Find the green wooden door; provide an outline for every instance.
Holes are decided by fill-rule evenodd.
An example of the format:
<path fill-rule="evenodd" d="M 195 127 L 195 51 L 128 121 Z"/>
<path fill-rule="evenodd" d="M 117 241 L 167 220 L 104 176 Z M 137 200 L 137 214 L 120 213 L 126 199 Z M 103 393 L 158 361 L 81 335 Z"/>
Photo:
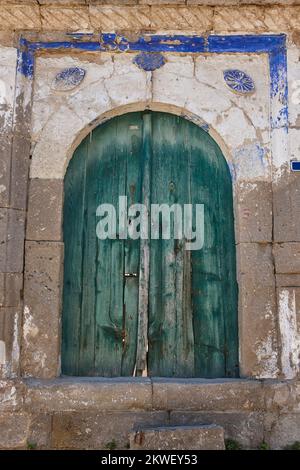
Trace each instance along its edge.
<path fill-rule="evenodd" d="M 214 377 L 237 376 L 237 290 L 235 264 L 235 249 L 231 179 L 227 164 L 219 148 L 209 135 L 193 123 L 176 116 L 164 113 L 145 112 L 127 114 L 113 119 L 96 128 L 77 148 L 67 170 L 65 184 L 64 220 L 63 226 L 65 247 L 63 309 L 62 373 L 67 375 L 120 376 L 145 375 L 175 377 Z M 123 239 L 118 231 L 115 239 L 100 240 L 96 235 L 97 218 L 96 211 L 100 203 L 112 203 L 116 209 L 118 227 L 119 196 L 126 196 L 128 207 L 136 203 L 144 203 L 149 211 L 151 204 L 180 204 L 204 204 L 204 244 L 201 250 L 186 250 L 186 241 L 175 239 L 173 230 L 169 239 Z"/>

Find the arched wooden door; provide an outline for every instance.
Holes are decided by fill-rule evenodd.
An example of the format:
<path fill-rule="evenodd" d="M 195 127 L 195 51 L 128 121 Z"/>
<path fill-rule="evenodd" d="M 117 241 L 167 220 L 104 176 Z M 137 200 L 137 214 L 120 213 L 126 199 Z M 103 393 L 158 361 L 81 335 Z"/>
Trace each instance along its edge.
<path fill-rule="evenodd" d="M 142 374 L 170 377 L 237 377 L 238 371 L 237 294 L 235 248 L 231 176 L 227 164 L 218 146 L 206 132 L 191 122 L 177 116 L 155 112 L 136 112 L 117 117 L 99 126 L 79 145 L 70 162 L 65 178 L 65 194 L 63 227 L 65 248 L 62 347 L 62 373 L 69 375 L 94 376 L 129 376 Z M 204 204 L 204 244 L 201 250 L 185 250 L 186 240 L 174 239 L 174 231 L 169 239 L 123 239 L 119 233 L 112 239 L 101 240 L 95 235 L 99 218 L 96 213 L 99 204 L 110 203 L 118 210 L 119 196 L 127 196 L 128 207 L 134 203 L 155 204 Z"/>

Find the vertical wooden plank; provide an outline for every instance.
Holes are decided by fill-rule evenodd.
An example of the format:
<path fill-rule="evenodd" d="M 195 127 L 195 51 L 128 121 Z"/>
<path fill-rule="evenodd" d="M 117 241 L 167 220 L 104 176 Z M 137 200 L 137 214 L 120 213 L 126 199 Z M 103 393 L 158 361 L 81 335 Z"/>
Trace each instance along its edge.
<path fill-rule="evenodd" d="M 151 248 L 149 300 L 149 353 L 148 357 L 149 375 L 154 376 L 174 376 L 175 362 L 176 358 L 175 353 L 176 324 L 175 319 L 176 314 L 175 295 L 175 272 L 174 267 L 175 263 L 174 240 L 162 240 L 162 223 L 160 219 L 159 228 L 159 239 L 151 241 Z M 172 147 L 171 142 L 175 142 L 176 138 L 175 127 L 165 114 L 156 113 L 153 117 L 153 156 L 151 164 L 152 177 L 151 192 L 151 204 L 168 204 L 172 187 Z"/>
<path fill-rule="evenodd" d="M 124 242 L 117 237 L 116 239 L 97 240 L 96 300 L 96 328 L 95 351 L 95 374 L 102 376 L 121 376 L 123 327 L 123 284 L 124 262 Z M 97 179 L 97 188 L 94 197 L 97 201 L 97 206 L 102 203 L 109 203 L 113 205 L 118 213 L 118 196 L 125 193 L 126 169 L 126 157 L 121 143 L 124 132 L 119 117 L 99 128 L 95 140 L 96 144 L 93 152 L 98 161 L 97 168 L 93 168 Z"/>
<path fill-rule="evenodd" d="M 192 303 L 192 286 L 191 251 L 186 250 L 186 241 L 184 237 L 182 242 L 177 242 L 176 252 L 176 311 L 177 315 L 176 344 L 177 351 L 176 352 L 176 377 L 191 377 L 195 375 L 194 340 L 193 312 Z M 178 196 L 176 200 L 180 205 L 195 203 L 192 199 L 191 188 L 191 173 L 190 138 L 189 123 L 178 117 L 176 148 L 177 158 L 176 164 L 177 170 L 176 177 L 177 175 Z"/>
<path fill-rule="evenodd" d="M 211 139 L 204 131 L 191 128 L 194 149 L 192 153 L 192 184 L 193 198 L 204 204 L 205 221 L 205 240 L 202 250 L 192 252 L 192 259 L 193 295 L 195 340 L 195 368 L 197 376 L 208 377 L 223 377 L 225 369 L 224 344 L 224 325 L 222 296 L 222 280 L 220 269 L 222 261 L 220 257 L 220 246 L 221 240 L 219 234 L 220 215 L 219 210 L 219 192 L 222 185 L 218 172 L 218 163 L 214 157 L 214 150 Z"/>
<path fill-rule="evenodd" d="M 78 369 L 79 375 L 95 375 L 95 370 L 94 366 L 95 354 L 95 311 L 96 295 L 95 288 L 96 266 L 97 250 L 96 227 L 96 214 L 97 202 L 95 197 L 97 185 L 97 157 L 93 151 L 95 139 L 92 132 L 88 137 L 88 152 L 86 170 L 86 186 L 84 206 L 84 221 L 83 240 L 82 287 L 81 322 L 79 345 L 80 350 L 79 355 L 79 367 Z"/>
<path fill-rule="evenodd" d="M 64 277 L 63 300 L 62 325 L 62 373 L 68 375 L 78 375 L 79 343 L 81 312 L 82 286 L 82 251 L 83 237 L 86 166 L 88 147 L 88 141 L 85 139 L 76 150 L 67 170 L 64 183 L 64 191 L 65 193 L 63 215 L 64 253 Z"/>
<path fill-rule="evenodd" d="M 238 312 L 237 308 L 238 294 L 238 287 L 236 275 L 236 261 L 235 238 L 233 210 L 233 198 L 231 176 L 229 169 L 227 165 L 221 173 L 221 177 L 224 183 L 222 189 L 219 193 L 219 204 L 221 215 L 220 231 L 222 239 L 220 253 L 222 277 L 222 290 L 221 297 L 223 305 L 224 317 L 224 335 L 225 357 L 225 377 L 238 377 L 239 373 L 238 354 Z M 220 162 L 223 156 L 219 148 L 215 148 L 216 156 Z"/>
<path fill-rule="evenodd" d="M 192 311 L 190 301 L 190 269 L 189 254 L 185 249 L 184 240 L 174 240 L 173 215 L 171 225 L 171 240 L 151 240 L 150 289 L 149 332 L 149 340 L 151 347 L 149 351 L 149 375 L 178 376 L 186 377 L 194 375 L 194 361 Z M 151 203 L 172 205 L 177 203 L 181 206 L 189 201 L 188 166 L 186 160 L 186 146 L 183 129 L 183 121 L 175 116 L 160 113 L 156 113 L 154 118 L 153 133 L 153 153 Z"/>
<path fill-rule="evenodd" d="M 135 240 L 128 238 L 124 241 L 124 269 L 127 274 L 137 274 L 137 277 L 133 276 L 124 278 L 123 337 L 122 375 L 127 376 L 133 375 L 136 361 L 137 345 L 138 316 L 139 272 L 140 250 L 140 240 Z M 127 151 L 127 173 L 126 184 L 127 206 L 141 202 L 141 173 L 142 151 L 142 143 L 143 121 L 141 113 L 128 113 L 127 130 L 127 134 L 129 139 Z"/>
<path fill-rule="evenodd" d="M 138 335 L 136 361 L 136 375 L 143 375 L 147 374 L 148 331 L 148 315 L 149 261 L 149 239 L 140 239 L 140 256 L 139 279 L 139 296 L 138 319 Z M 149 220 L 150 196 L 150 169 L 152 153 L 152 124 L 151 115 L 148 111 L 143 114 L 143 126 L 142 165 L 142 202 L 146 208 L 148 220 Z"/>

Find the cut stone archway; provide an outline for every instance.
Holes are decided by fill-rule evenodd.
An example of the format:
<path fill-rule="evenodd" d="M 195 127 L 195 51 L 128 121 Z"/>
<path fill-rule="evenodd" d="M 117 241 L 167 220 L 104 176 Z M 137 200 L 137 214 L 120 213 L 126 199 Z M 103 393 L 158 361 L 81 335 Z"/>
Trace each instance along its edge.
<path fill-rule="evenodd" d="M 49 276 L 48 270 L 53 270 L 51 292 L 49 303 L 37 301 L 38 295 L 33 294 L 29 284 L 25 285 L 25 327 L 22 354 L 23 374 L 31 376 L 42 377 L 57 376 L 60 372 L 60 326 L 62 259 L 63 244 L 61 226 L 62 222 L 63 180 L 68 163 L 76 147 L 90 131 L 100 123 L 115 116 L 131 111 L 149 110 L 162 111 L 184 116 L 207 130 L 219 145 L 229 165 L 233 180 L 236 241 L 238 253 L 240 369 L 241 375 L 263 378 L 274 378 L 278 376 L 277 330 L 274 271 L 272 253 L 272 198 L 269 130 L 269 98 L 268 83 L 257 82 L 257 94 L 248 100 L 235 95 L 224 87 L 222 76 L 214 67 L 212 61 L 216 60 L 221 68 L 226 62 L 226 54 L 215 58 L 196 58 L 167 54 L 168 61 L 164 67 L 152 73 L 138 69 L 132 62 L 130 54 L 115 54 L 113 62 L 109 53 L 103 53 L 102 66 L 84 61 L 80 64 L 90 70 L 87 80 L 78 89 L 68 94 L 53 94 L 49 81 L 62 66 L 71 66 L 76 61 L 72 58 L 37 58 L 36 71 L 36 86 L 33 108 L 33 153 L 30 172 L 31 180 L 28 213 L 26 260 L 27 269 L 31 271 L 43 259 L 51 259 L 49 265 L 39 265 L 39 269 L 45 270 L 46 283 Z M 252 61 L 247 57 L 241 59 L 246 69 L 255 77 L 257 61 L 261 70 L 267 71 L 267 59 L 261 54 Z M 55 340 L 47 338 L 50 320 Z M 254 112 L 260 102 L 264 103 L 260 113 Z M 258 199 L 263 197 L 264 204 L 257 204 Z M 217 78 L 211 79 L 212 74 L 217 74 Z M 45 115 L 44 111 L 46 103 L 48 107 Z M 230 61 L 237 60 L 230 55 Z M 126 72 L 126 82 L 122 79 Z"/>

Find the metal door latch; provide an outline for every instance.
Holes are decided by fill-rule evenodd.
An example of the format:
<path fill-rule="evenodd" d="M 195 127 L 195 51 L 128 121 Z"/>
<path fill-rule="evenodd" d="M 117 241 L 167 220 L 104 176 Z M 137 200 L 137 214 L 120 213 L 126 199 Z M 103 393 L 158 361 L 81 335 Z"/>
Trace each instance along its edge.
<path fill-rule="evenodd" d="M 136 273 L 124 273 L 124 277 L 130 278 L 131 277 L 138 277 L 138 274 Z"/>

